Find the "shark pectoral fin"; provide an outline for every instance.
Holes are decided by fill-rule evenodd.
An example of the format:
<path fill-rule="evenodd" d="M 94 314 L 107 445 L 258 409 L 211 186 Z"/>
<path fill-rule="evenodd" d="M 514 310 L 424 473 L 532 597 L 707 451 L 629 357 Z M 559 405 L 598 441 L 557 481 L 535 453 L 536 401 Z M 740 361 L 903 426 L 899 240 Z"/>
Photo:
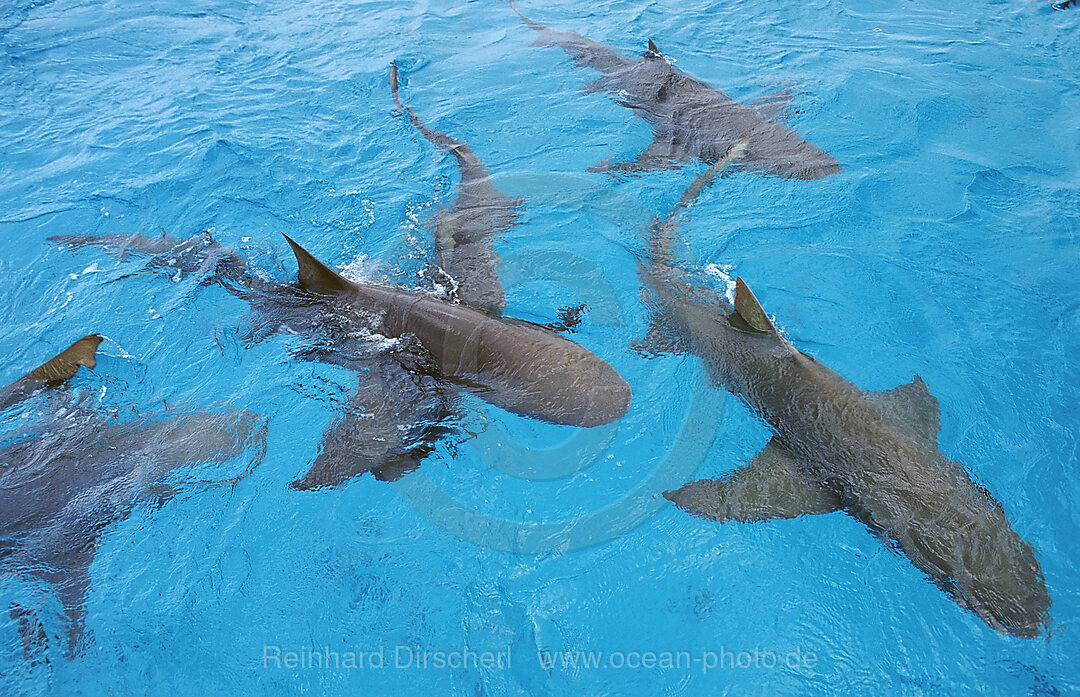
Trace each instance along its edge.
<path fill-rule="evenodd" d="M 585 95 L 608 91 L 613 89 L 613 79 L 606 75 L 602 75 L 602 76 L 585 85 L 580 90 L 581 94 Z"/>
<path fill-rule="evenodd" d="M 68 638 L 67 655 L 72 658 L 81 651 L 82 645 L 86 631 L 86 609 L 85 605 L 89 586 L 89 575 L 88 567 L 69 574 L 55 587 L 61 602 L 68 625 L 67 638 Z"/>
<path fill-rule="evenodd" d="M 370 470 L 375 480 L 385 482 L 395 482 L 405 475 L 417 469 L 420 465 L 423 458 L 414 455 L 400 458 L 393 462 L 383 464 L 373 468 Z"/>
<path fill-rule="evenodd" d="M 139 502 L 146 502 L 151 506 L 155 508 L 159 508 L 177 495 L 180 491 L 177 487 L 164 482 L 156 482 L 148 485 L 135 500 Z"/>
<path fill-rule="evenodd" d="M 605 162 L 589 168 L 588 172 L 607 173 L 625 172 L 635 174 L 661 169 L 675 169 L 691 160 L 692 156 L 686 149 L 666 138 L 657 137 L 649 146 L 632 161 L 616 163 Z"/>
<path fill-rule="evenodd" d="M 567 333 L 574 333 L 581 322 L 583 313 L 588 309 L 586 303 L 579 303 L 579 304 L 562 308 L 557 311 L 559 321 L 555 330 Z"/>
<path fill-rule="evenodd" d="M 122 260 L 126 260 L 130 254 L 141 255 L 154 255 L 166 253 L 179 245 L 180 241 L 162 231 L 161 236 L 153 237 L 138 235 L 109 235 L 103 236 L 81 235 L 58 235 L 47 238 L 48 241 L 74 249 L 89 246 L 96 246 L 101 247 L 110 254 Z"/>
<path fill-rule="evenodd" d="M 741 329 L 748 329 L 759 332 L 775 331 L 774 326 L 764 311 L 757 299 L 740 277 L 736 279 L 735 301 L 734 305 L 735 315 L 728 316 L 734 326 Z"/>
<path fill-rule="evenodd" d="M 911 382 L 883 392 L 871 393 L 871 396 L 876 397 L 886 412 L 909 427 L 913 432 L 935 443 L 941 430 L 939 402 L 929 391 L 921 377 L 916 375 Z"/>
<path fill-rule="evenodd" d="M 679 334 L 663 322 L 654 317 L 649 326 L 645 336 L 631 343 L 630 347 L 645 358 L 653 358 L 665 354 L 680 354 L 688 352 L 684 341 Z"/>
<path fill-rule="evenodd" d="M 352 283 L 325 265 L 288 236 L 283 234 L 290 246 L 296 258 L 298 265 L 298 280 L 301 288 L 318 293 L 335 294 L 348 290 L 353 287 Z"/>
<path fill-rule="evenodd" d="M 268 339 L 281 330 L 281 324 L 259 313 L 250 313 L 241 320 L 236 330 L 237 339 L 243 348 L 250 349 Z"/>
<path fill-rule="evenodd" d="M 563 333 L 574 333 L 580 324 L 582 318 L 582 314 L 588 309 L 586 303 L 582 303 L 577 305 L 564 307 L 556 311 L 558 321 L 547 323 L 530 322 L 523 320 L 517 320 L 549 331 Z"/>
<path fill-rule="evenodd" d="M 337 418 L 326 430 L 316 459 L 303 477 L 290 483 L 289 489 L 304 491 L 337 486 L 360 474 L 378 469 L 384 463 L 392 446 L 386 439 L 394 437 L 392 433 L 378 433 L 374 423 L 377 418 L 374 405 L 367 402 L 362 394 L 354 393 L 350 398 L 344 414 Z"/>
<path fill-rule="evenodd" d="M 719 522 L 732 520 L 746 522 L 793 518 L 803 515 L 830 513 L 842 509 L 842 503 L 834 493 L 807 477 L 789 450 L 775 438 L 745 466 L 720 479 L 692 481 L 677 490 L 664 492 L 664 496 L 689 513 Z"/>
<path fill-rule="evenodd" d="M 293 490 L 309 490 L 336 486 L 369 471 L 379 480 L 392 481 L 415 469 L 434 448 L 436 441 L 450 431 L 445 422 L 452 416 L 449 402 L 434 380 L 409 372 L 392 357 L 383 355 L 374 365 L 361 373 L 357 390 L 351 394 L 344 413 L 327 428 L 317 457 L 307 473 L 289 485 Z"/>
<path fill-rule="evenodd" d="M 61 526 L 55 531 L 57 539 L 51 544 L 60 545 L 40 560 L 44 563 L 33 573 L 50 586 L 60 600 L 67 629 L 68 644 L 66 651 L 68 658 L 73 657 L 79 652 L 86 629 L 86 599 L 90 585 L 89 568 L 94 558 L 100 533 L 111 521 L 110 517 L 103 520 L 93 520 L 86 517 L 80 517 Z"/>

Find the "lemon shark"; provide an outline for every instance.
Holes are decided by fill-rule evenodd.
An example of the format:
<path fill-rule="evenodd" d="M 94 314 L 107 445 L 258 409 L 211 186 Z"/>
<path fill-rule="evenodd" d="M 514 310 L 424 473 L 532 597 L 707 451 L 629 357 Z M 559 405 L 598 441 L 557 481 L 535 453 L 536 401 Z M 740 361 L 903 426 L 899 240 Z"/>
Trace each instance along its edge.
<path fill-rule="evenodd" d="M 557 424 L 591 428 L 610 423 L 625 415 L 631 400 L 631 388 L 607 361 L 548 327 L 500 315 L 493 304 L 481 301 L 481 308 L 401 287 L 351 281 L 324 264 L 286 235 L 298 265 L 297 283 L 281 284 L 249 271 L 244 260 L 206 235 L 182 243 L 170 237 L 112 236 L 93 237 L 65 236 L 50 238 L 70 246 L 96 245 L 123 256 L 150 254 L 149 266 L 176 274 L 203 273 L 251 304 L 260 321 L 259 339 L 282 329 L 313 341 L 300 355 L 357 371 L 359 381 L 342 414 L 327 428 L 319 453 L 307 473 L 289 486 L 304 491 L 339 484 L 369 471 L 378 479 L 391 481 L 416 468 L 453 426 L 456 394 L 465 391 L 510 412 Z M 477 298 L 501 298 L 501 290 L 478 288 Z M 390 340 L 389 348 L 380 347 L 378 339 Z"/>
<path fill-rule="evenodd" d="M 634 172 L 677 167 L 696 158 L 714 164 L 737 142 L 748 139 L 745 153 L 737 164 L 746 170 L 789 178 L 809 180 L 823 178 L 841 170 L 837 161 L 822 149 L 808 142 L 793 129 L 775 119 L 786 107 L 787 95 L 778 95 L 757 104 L 739 104 L 722 91 L 680 70 L 661 54 L 652 40 L 640 59 L 631 59 L 602 44 L 572 32 L 555 31 L 526 17 L 511 0 L 510 5 L 526 25 L 539 33 L 534 45 L 559 47 L 579 66 L 592 68 L 602 74 L 584 89 L 587 93 L 609 92 L 617 103 L 629 108 L 650 125 L 655 139 L 634 161 L 594 167 L 591 171 L 621 171 Z"/>
<path fill-rule="evenodd" d="M 225 462 L 245 452 L 252 455 L 248 471 L 261 459 L 265 435 L 263 421 L 251 413 L 237 410 L 218 412 L 173 410 L 125 421 L 103 415 L 62 385 L 81 367 L 95 368 L 100 335 L 88 335 L 0 392 L 2 409 L 26 409 L 34 415 L 32 425 L 0 439 L 0 575 L 41 580 L 60 600 L 69 656 L 78 652 L 85 629 L 85 602 L 90 585 L 89 570 L 101 536 L 141 503 L 159 504 L 176 493 L 180 484 L 167 476 L 181 467 L 214 461 Z M 28 660 L 37 660 L 55 633 L 47 630 L 37 611 L 14 603 L 8 610 L 19 626 Z"/>
<path fill-rule="evenodd" d="M 1000 503 L 971 479 L 963 467 L 940 452 L 937 442 L 940 429 L 940 406 L 920 377 L 883 393 L 863 390 L 784 339 L 742 278 L 736 280 L 733 304 L 698 281 L 677 263 L 676 254 L 683 244 L 677 230 L 677 217 L 708 183 L 745 150 L 741 142 L 693 183 L 666 219 L 654 221 L 640 274 L 653 302 L 653 324 L 639 348 L 648 352 L 679 351 L 699 356 L 711 381 L 732 393 L 766 423 L 774 435 L 766 447 L 744 466 L 719 479 L 695 481 L 663 495 L 693 515 L 716 521 L 760 521 L 843 511 L 856 518 L 907 558 L 953 599 L 996 630 L 1022 637 L 1035 637 L 1047 626 L 1050 599 L 1034 549 L 1013 530 Z"/>
<path fill-rule="evenodd" d="M 394 62 L 390 68 L 389 84 L 395 104 L 405 112 L 413 125 L 429 142 L 455 158 L 460 177 L 454 205 L 451 209 L 440 209 L 436 217 L 435 235 L 437 260 L 441 269 L 453 279 L 457 296 L 463 304 L 494 314 L 500 313 L 505 307 L 505 295 L 496 269 L 500 261 L 493 247 L 493 237 L 516 224 L 522 202 L 508 197 L 495 189 L 487 169 L 467 143 L 429 127 L 413 109 L 401 102 L 398 87 L 398 67 Z"/>

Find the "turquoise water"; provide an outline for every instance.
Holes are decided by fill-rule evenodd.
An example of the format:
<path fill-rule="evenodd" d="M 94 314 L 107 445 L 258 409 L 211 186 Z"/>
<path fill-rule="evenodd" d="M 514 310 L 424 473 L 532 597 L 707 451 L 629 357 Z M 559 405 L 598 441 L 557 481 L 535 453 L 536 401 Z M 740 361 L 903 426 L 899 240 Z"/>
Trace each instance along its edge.
<path fill-rule="evenodd" d="M 744 277 L 793 342 L 865 389 L 889 389 L 919 373 L 942 404 L 941 447 L 1002 502 L 1015 529 L 1037 549 L 1053 600 L 1050 636 L 1029 641 L 1000 635 L 957 606 L 853 519 L 837 514 L 755 525 L 709 524 L 675 510 L 658 493 L 694 478 L 720 475 L 752 457 L 769 439 L 768 429 L 733 398 L 708 386 L 696 358 L 643 359 L 627 347 L 647 326 L 635 266 L 643 224 L 677 200 L 696 168 L 619 180 L 584 172 L 605 158 L 630 159 L 650 142 L 648 126 L 603 95 L 579 93 L 591 75 L 554 48 L 529 47 L 535 36 L 504 3 L 88 2 L 8 3 L 0 11 L 0 236 L 0 363 L 5 384 L 90 330 L 106 334 L 97 368 L 73 382 L 107 404 L 244 407 L 269 420 L 266 459 L 236 487 L 185 491 L 158 508 L 143 506 L 105 533 L 90 572 L 86 648 L 70 661 L 53 645 L 47 663 L 24 662 L 17 623 L 0 612 L 0 690 L 6 694 L 671 694 L 1072 694 L 1080 690 L 1078 515 L 1080 287 L 1076 279 L 1080 167 L 1080 12 L 1054 12 L 1043 2 L 918 4 L 813 1 L 795 4 L 678 2 L 521 3 L 523 13 L 637 55 L 649 37 L 683 69 L 745 102 L 791 87 L 794 128 L 842 162 L 841 174 L 807 183 L 739 173 L 716 183 L 680 228 L 701 265 Z M 544 322 L 580 298 L 591 305 L 576 339 L 615 365 L 634 389 L 632 411 L 613 426 L 586 431 L 541 424 L 463 397 L 463 428 L 476 436 L 442 443 L 419 471 L 390 486 L 366 476 L 334 490 L 299 493 L 285 487 L 306 470 L 355 377 L 341 368 L 299 360 L 305 337 L 281 335 L 247 347 L 248 307 L 223 290 L 45 241 L 57 234 L 212 234 L 281 281 L 295 272 L 282 231 L 349 275 L 415 285 L 431 254 L 430 216 L 452 200 L 457 172 L 394 108 L 385 82 L 392 59 L 402 67 L 402 98 L 433 126 L 471 144 L 505 194 L 524 198 L 523 222 L 498 240 L 512 315 Z M 39 606 L 48 632 L 63 633 L 58 603 L 40 583 L 5 577 L 1 601 Z M 491 664 L 418 666 L 417 654 L 467 648 Z M 339 667 L 314 667 L 311 651 L 338 653 Z"/>

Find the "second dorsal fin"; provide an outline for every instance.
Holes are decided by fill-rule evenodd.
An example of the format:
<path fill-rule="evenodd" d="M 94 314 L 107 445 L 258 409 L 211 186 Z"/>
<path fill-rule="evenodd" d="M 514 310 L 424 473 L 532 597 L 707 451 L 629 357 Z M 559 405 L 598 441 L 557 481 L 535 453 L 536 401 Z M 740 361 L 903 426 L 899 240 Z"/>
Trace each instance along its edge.
<path fill-rule="evenodd" d="M 298 263 L 298 278 L 299 284 L 303 289 L 319 293 L 333 294 L 349 290 L 352 286 L 351 282 L 321 262 L 287 235 L 282 234 L 290 245 Z"/>
<path fill-rule="evenodd" d="M 737 278 L 736 283 L 734 307 L 739 316 L 753 329 L 760 332 L 776 331 L 774 327 L 755 296 L 741 278 Z"/>

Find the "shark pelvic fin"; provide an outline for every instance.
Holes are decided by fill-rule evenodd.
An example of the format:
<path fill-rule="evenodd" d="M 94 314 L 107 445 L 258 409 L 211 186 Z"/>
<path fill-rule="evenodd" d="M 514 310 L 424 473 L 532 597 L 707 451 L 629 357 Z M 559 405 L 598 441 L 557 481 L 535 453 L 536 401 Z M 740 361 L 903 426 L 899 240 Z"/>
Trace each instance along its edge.
<path fill-rule="evenodd" d="M 650 324 L 645 335 L 631 343 L 630 347 L 645 358 L 653 358 L 667 353 L 676 354 L 686 353 L 686 345 L 679 335 L 667 327 L 660 321 L 654 319 Z"/>
<path fill-rule="evenodd" d="M 803 515 L 830 513 L 842 509 L 842 503 L 835 493 L 812 480 L 805 474 L 792 454 L 775 436 L 747 465 L 718 480 L 701 480 L 689 483 L 677 490 L 664 492 L 663 496 L 690 514 L 720 522 L 734 520 L 747 522 L 794 518 Z"/>
<path fill-rule="evenodd" d="M 613 174 L 619 172 L 634 174 L 663 169 L 675 169 L 693 159 L 692 154 L 681 146 L 674 143 L 669 139 L 662 139 L 658 137 L 642 152 L 632 161 L 613 163 L 606 161 L 588 168 L 588 172 Z"/>
<path fill-rule="evenodd" d="M 921 377 L 916 375 L 910 383 L 904 384 L 887 391 L 871 394 L 881 403 L 883 410 L 906 425 L 916 434 L 936 443 L 941 428 L 940 419 L 940 409 L 938 401 L 929 391 Z"/>
<path fill-rule="evenodd" d="M 298 276 L 299 284 L 303 289 L 315 292 L 329 294 L 339 293 L 352 288 L 352 283 L 325 265 L 287 235 L 283 234 L 293 251 L 298 264 Z"/>
<path fill-rule="evenodd" d="M 735 301 L 734 308 L 739 317 L 754 331 L 763 332 L 775 331 L 774 327 L 755 296 L 741 278 L 736 279 Z"/>
<path fill-rule="evenodd" d="M 98 335 L 88 335 L 78 340 L 66 349 L 29 373 L 26 377 L 54 384 L 60 383 L 69 379 L 74 376 L 80 365 L 92 369 L 96 366 L 96 351 L 103 338 Z"/>

